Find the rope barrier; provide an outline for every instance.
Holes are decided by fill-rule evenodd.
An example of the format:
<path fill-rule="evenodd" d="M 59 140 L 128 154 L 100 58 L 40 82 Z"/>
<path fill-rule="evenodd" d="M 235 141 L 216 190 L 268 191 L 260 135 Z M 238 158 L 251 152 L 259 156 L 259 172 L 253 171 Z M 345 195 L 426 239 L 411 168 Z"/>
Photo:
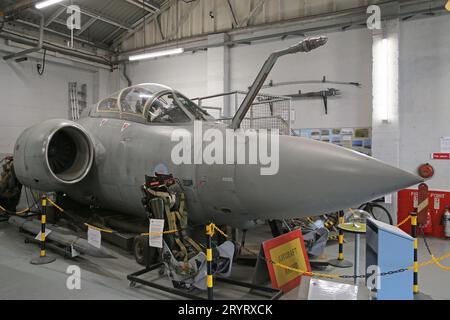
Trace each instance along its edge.
<path fill-rule="evenodd" d="M 332 279 L 340 278 L 363 277 L 366 275 L 349 276 L 336 274 L 326 274 L 308 271 L 295 268 L 284 265 L 275 261 L 268 260 L 264 257 L 260 257 L 264 260 L 280 268 L 306 275 Z M 450 267 L 441 264 L 440 261 L 450 258 L 450 253 L 441 256 L 437 258 L 432 254 L 427 242 L 424 237 L 424 239 L 427 249 L 432 258 L 430 260 L 420 263 L 415 267 L 418 269 L 430 265 L 435 264 L 440 268 L 447 271 L 450 271 Z M 218 232 L 226 238 L 228 238 L 227 234 L 219 228 L 213 223 L 206 226 L 207 234 L 212 237 L 216 231 Z M 186 229 L 195 227 L 194 225 L 189 227 L 175 230 L 169 230 L 161 232 L 141 233 L 144 236 L 175 233 Z M 0 205 L 0 210 L 7 213 L 20 215 L 30 211 L 32 209 L 27 208 L 18 212 L 12 213 Z M 113 233 L 115 231 L 101 228 L 85 223 L 86 226 L 106 233 Z M 401 269 L 383 273 L 383 275 L 389 274 L 401 271 L 414 270 L 414 266 L 410 266 L 405 269 Z M 59 206 L 53 201 L 47 197 L 44 199 L 48 201 L 61 212 L 65 210 Z M 402 225 L 411 219 L 411 216 L 409 216 L 396 225 L 397 227 Z M 243 248 L 245 250 L 257 256 L 257 255 L 247 249 Z M 353 214 L 353 209 L 349 209 Z"/>
<path fill-rule="evenodd" d="M 407 222 L 411 219 L 411 215 L 408 215 L 406 218 L 396 225 L 396 227 L 400 227 L 401 226 Z"/>
<path fill-rule="evenodd" d="M 84 225 L 88 227 L 102 232 L 109 233 L 114 233 L 114 231 L 112 230 L 105 229 L 94 226 L 87 223 L 84 223 Z"/>
<path fill-rule="evenodd" d="M 422 228 L 419 228 L 423 236 L 423 240 L 426 248 L 429 254 L 436 265 L 440 268 L 446 271 L 450 271 L 450 267 L 442 265 L 440 262 L 440 261 L 444 259 L 439 260 L 437 257 L 436 259 L 434 255 L 432 252 L 424 233 Z M 449 255 L 450 257 L 450 254 Z"/>
<path fill-rule="evenodd" d="M 259 257 L 265 261 L 283 269 L 298 273 L 302 275 L 321 277 L 319 278 L 337 279 L 341 278 L 343 279 L 356 278 L 354 277 L 363 278 L 367 275 L 355 275 L 357 276 L 334 274 L 327 274 L 310 271 L 300 269 L 291 267 L 272 260 L 269 260 L 262 256 L 258 255 L 251 251 L 245 248 L 242 248 L 247 252 L 257 257 Z M 437 263 L 443 260 L 450 258 L 450 252 L 438 258 L 433 258 L 427 261 L 418 264 L 417 268 L 420 268 Z M 409 270 L 413 270 L 414 266 L 411 266 L 406 268 L 381 273 L 379 276 L 384 276 Z M 443 267 L 447 268 L 446 266 Z"/>
<path fill-rule="evenodd" d="M 437 258 L 436 259 L 434 255 L 431 255 L 432 258 L 435 264 L 440 268 L 447 271 L 450 271 L 450 267 L 442 265 Z M 450 253 L 448 256 L 450 257 Z"/>
<path fill-rule="evenodd" d="M 215 223 L 211 223 L 205 227 L 207 231 L 206 230 L 207 235 L 212 236 L 214 235 L 215 231 L 217 231 L 226 238 L 228 238 L 228 235 L 214 224 Z"/>
<path fill-rule="evenodd" d="M 29 207 L 20 211 L 15 212 L 11 211 L 8 210 L 1 205 L 0 206 L 0 211 L 2 211 L 8 214 L 17 215 L 23 215 L 23 214 L 31 211 L 31 208 Z M 65 211 L 53 201 L 47 197 L 44 198 L 62 213 L 63 212 Z"/>
<path fill-rule="evenodd" d="M 25 213 L 30 211 L 31 209 L 32 208 L 27 208 L 17 212 L 13 212 L 6 209 L 2 206 L 0 204 L 0 210 L 8 214 L 19 215 L 23 215 Z"/>
<path fill-rule="evenodd" d="M 54 207 L 58 209 L 61 213 L 65 211 L 64 210 L 54 202 L 50 199 L 47 197 L 46 196 L 47 201 L 49 201 Z"/>
<path fill-rule="evenodd" d="M 273 264 L 281 268 L 302 274 L 320 277 L 331 278 L 352 278 L 356 276 L 351 276 L 335 274 L 325 274 L 313 272 L 308 271 L 290 267 L 279 263 L 274 261 L 268 261 L 268 262 Z M 437 258 L 433 257 L 433 258 L 425 262 L 420 263 L 417 267 L 420 268 L 433 264 L 438 263 L 443 260 L 450 258 L 450 253 Z M 404 269 L 401 269 L 382 273 L 380 276 L 388 275 L 393 273 L 400 272 L 399 270 L 405 271 L 408 270 L 412 270 L 415 266 L 411 266 Z M 365 277 L 365 275 L 358 275 L 355 277 Z M 450 267 L 446 267 L 444 266 L 446 270 L 450 270 Z M 266 262 L 268 259 L 263 258 Z"/>

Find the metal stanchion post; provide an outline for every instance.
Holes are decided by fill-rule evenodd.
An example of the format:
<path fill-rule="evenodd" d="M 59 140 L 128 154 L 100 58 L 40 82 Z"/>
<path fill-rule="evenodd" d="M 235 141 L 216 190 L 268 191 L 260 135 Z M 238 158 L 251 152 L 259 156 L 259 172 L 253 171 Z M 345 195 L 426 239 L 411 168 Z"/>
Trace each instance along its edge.
<path fill-rule="evenodd" d="M 419 293 L 418 276 L 418 248 L 417 227 L 417 213 L 415 212 L 411 212 L 411 234 L 414 239 L 414 252 L 413 273 L 413 293 L 415 294 Z"/>
<path fill-rule="evenodd" d="M 331 266 L 333 266 L 341 268 L 348 268 L 353 266 L 353 265 L 350 261 L 344 260 L 343 246 L 344 242 L 344 234 L 343 230 L 339 229 L 339 233 L 338 240 L 339 244 L 338 251 L 338 257 L 337 259 L 333 259 L 328 262 Z M 344 213 L 343 211 L 339 211 L 338 225 L 343 224 L 344 222 Z"/>
<path fill-rule="evenodd" d="M 213 300 L 213 285 L 212 264 L 212 237 L 214 233 L 214 229 L 213 224 L 210 224 L 206 226 L 207 243 L 207 250 L 206 248 L 207 254 L 207 288 L 208 300 Z"/>
<path fill-rule="evenodd" d="M 355 250 L 354 273 L 355 276 L 354 281 L 354 285 L 358 285 L 358 277 L 356 276 L 359 276 L 360 252 L 360 235 L 361 234 L 357 233 L 355 235 Z"/>
<path fill-rule="evenodd" d="M 55 258 L 50 256 L 46 254 L 46 248 L 45 244 L 46 238 L 46 218 L 47 202 L 47 198 L 44 194 L 41 199 L 42 210 L 41 215 L 41 228 L 40 249 L 40 253 L 38 257 L 31 260 L 30 263 L 33 264 L 38 265 L 51 263 L 51 262 L 55 261 Z"/>

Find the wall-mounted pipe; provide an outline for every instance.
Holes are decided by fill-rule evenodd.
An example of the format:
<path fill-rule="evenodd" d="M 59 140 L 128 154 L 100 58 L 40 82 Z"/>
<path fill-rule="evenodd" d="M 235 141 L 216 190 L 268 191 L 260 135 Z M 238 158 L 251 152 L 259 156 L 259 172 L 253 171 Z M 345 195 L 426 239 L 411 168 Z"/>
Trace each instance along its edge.
<path fill-rule="evenodd" d="M 66 56 L 87 61 L 98 64 L 105 68 L 111 69 L 112 65 L 110 62 L 103 58 L 81 52 L 76 51 L 72 49 L 67 49 L 63 47 L 56 45 L 52 43 L 47 43 L 43 45 L 43 49 L 54 52 L 59 53 Z M 32 39 L 23 34 L 10 32 L 11 31 L 5 31 L 0 34 L 0 38 L 1 38 L 29 46 L 34 46 L 36 43 L 36 39 Z"/>
<path fill-rule="evenodd" d="M 9 14 L 12 13 L 14 13 L 23 10 L 33 7 L 37 0 L 24 0 L 22 1 L 15 1 L 17 2 L 13 4 L 2 9 L 2 11 L 3 11 Z"/>
<path fill-rule="evenodd" d="M 37 46 L 23 51 L 4 56 L 3 58 L 5 61 L 8 60 L 25 56 L 32 53 L 37 52 L 38 52 L 43 49 L 44 37 L 45 17 L 43 13 L 39 11 L 35 12 L 40 15 L 40 22 L 39 37 Z"/>
<path fill-rule="evenodd" d="M 122 72 L 123 70 L 123 75 L 127 82 L 127 86 L 130 87 L 132 86 L 132 82 L 127 73 L 127 64 L 125 63 L 123 63 L 123 67 Z"/>

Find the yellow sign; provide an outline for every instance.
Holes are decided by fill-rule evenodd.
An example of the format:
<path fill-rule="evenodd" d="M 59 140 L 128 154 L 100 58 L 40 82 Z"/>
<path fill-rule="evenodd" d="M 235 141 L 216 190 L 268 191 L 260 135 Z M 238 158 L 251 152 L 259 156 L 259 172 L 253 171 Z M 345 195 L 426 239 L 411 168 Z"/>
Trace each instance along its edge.
<path fill-rule="evenodd" d="M 450 11 L 450 0 L 446 3 L 445 7 L 447 11 Z"/>
<path fill-rule="evenodd" d="M 301 246 L 300 239 L 296 238 L 284 244 L 274 248 L 270 250 L 270 254 L 272 261 L 288 266 L 292 268 L 303 270 L 307 270 L 307 267 Z M 299 276 L 297 272 L 290 270 L 284 269 L 280 267 L 275 265 L 274 269 L 276 280 L 279 286 L 282 287 Z"/>

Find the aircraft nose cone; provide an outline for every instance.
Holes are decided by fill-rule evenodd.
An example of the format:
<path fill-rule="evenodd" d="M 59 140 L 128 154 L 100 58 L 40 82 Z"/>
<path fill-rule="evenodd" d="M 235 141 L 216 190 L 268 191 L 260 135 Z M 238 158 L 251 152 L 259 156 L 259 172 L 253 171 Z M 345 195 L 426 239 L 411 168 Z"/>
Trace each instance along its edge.
<path fill-rule="evenodd" d="M 278 173 L 274 175 L 261 175 L 260 166 L 250 166 L 238 165 L 236 169 L 236 190 L 242 203 L 253 216 L 277 219 L 317 215 L 352 207 L 423 181 L 420 177 L 389 165 L 360 153 L 330 144 L 303 138 L 280 136 L 279 165 Z"/>

